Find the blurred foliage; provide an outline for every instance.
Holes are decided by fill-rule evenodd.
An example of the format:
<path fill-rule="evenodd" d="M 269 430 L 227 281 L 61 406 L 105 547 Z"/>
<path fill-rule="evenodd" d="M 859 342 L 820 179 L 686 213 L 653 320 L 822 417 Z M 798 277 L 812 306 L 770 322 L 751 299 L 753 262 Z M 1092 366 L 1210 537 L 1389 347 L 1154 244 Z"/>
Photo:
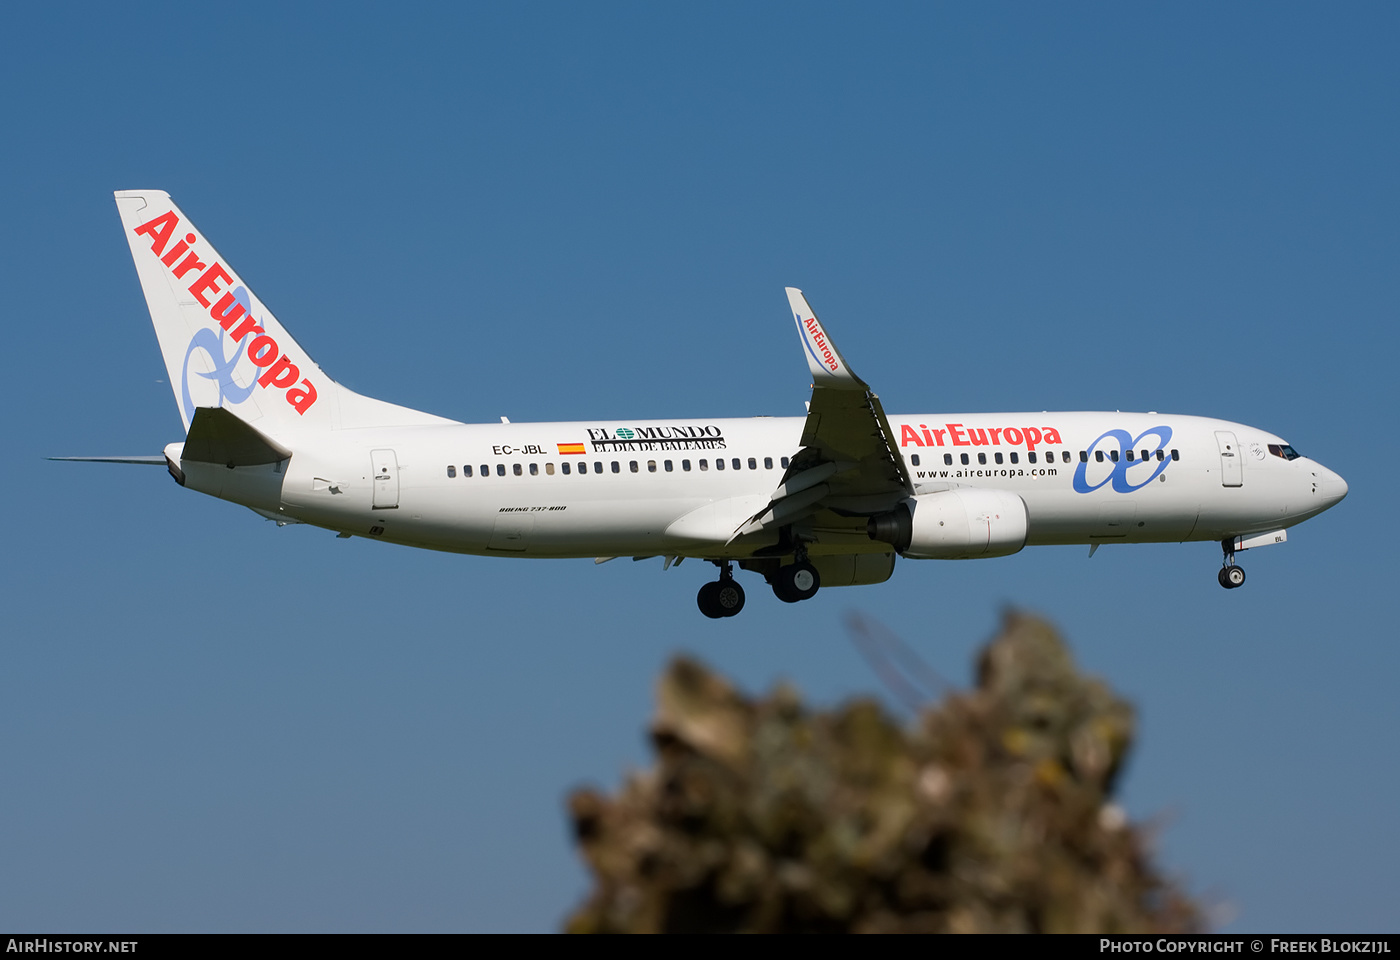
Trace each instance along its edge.
<path fill-rule="evenodd" d="M 614 798 L 583 788 L 568 798 L 575 834 L 596 885 L 565 925 L 568 932 L 1190 932 L 1203 927 L 1202 911 L 1150 863 L 1148 838 L 1109 799 L 1135 734 L 1132 708 L 1099 681 L 1080 674 L 1054 628 L 1037 619 L 1013 613 L 979 655 L 976 688 L 921 710 L 913 724 L 901 727 L 873 700 L 859 700 L 830 711 L 810 711 L 788 686 L 752 700 L 692 659 L 676 659 L 661 679 L 651 736 L 657 755 L 654 769 L 630 776 Z"/>

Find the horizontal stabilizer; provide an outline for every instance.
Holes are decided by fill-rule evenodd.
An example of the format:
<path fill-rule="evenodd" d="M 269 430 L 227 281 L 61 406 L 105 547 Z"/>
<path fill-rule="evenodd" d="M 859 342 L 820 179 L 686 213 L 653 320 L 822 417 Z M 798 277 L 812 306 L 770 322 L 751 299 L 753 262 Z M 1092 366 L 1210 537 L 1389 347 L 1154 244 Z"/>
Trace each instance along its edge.
<path fill-rule="evenodd" d="M 114 463 L 165 466 L 168 460 L 162 455 L 154 456 L 119 456 L 97 457 L 50 457 L 46 459 L 53 461 Z"/>
<path fill-rule="evenodd" d="M 195 412 L 183 449 L 182 460 L 220 464 L 233 467 L 276 463 L 291 458 L 292 452 L 249 425 L 228 410 L 221 408 L 199 407 Z"/>

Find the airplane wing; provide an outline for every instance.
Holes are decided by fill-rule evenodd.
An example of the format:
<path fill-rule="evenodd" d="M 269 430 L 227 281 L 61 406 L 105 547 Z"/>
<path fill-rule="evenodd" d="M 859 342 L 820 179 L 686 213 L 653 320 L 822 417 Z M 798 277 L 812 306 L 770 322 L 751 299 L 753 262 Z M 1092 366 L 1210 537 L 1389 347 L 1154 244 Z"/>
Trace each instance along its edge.
<path fill-rule="evenodd" d="M 786 289 L 813 380 L 813 391 L 801 440 L 801 449 L 792 460 L 782 483 L 773 493 L 769 504 L 738 529 L 735 537 L 789 523 L 828 508 L 839 516 L 867 516 L 888 510 L 914 493 L 912 481 L 898 452 L 896 439 L 877 395 L 851 369 L 822 326 L 799 289 Z"/>

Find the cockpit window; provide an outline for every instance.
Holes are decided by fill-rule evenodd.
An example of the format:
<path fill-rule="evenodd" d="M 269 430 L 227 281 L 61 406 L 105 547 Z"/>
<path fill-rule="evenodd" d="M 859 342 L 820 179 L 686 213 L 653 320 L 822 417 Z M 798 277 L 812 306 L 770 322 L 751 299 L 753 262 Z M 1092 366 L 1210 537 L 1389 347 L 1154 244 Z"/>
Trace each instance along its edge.
<path fill-rule="evenodd" d="M 1280 457 L 1286 460 L 1292 460 L 1297 459 L 1301 456 L 1291 445 L 1283 444 L 1269 444 L 1268 449 L 1270 454 Z"/>

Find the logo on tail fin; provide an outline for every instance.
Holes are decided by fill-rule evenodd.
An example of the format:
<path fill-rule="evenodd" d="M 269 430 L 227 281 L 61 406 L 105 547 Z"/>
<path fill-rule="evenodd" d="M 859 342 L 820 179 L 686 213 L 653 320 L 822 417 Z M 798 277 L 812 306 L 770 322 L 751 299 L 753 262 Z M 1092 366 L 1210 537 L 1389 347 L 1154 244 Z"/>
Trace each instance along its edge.
<path fill-rule="evenodd" d="M 200 376 L 218 383 L 218 403 L 241 404 L 252 394 L 254 387 L 274 387 L 283 391 L 285 400 L 302 416 L 317 401 L 317 389 L 308 378 L 302 378 L 300 370 L 252 315 L 251 293 L 241 285 L 223 293 L 220 286 L 234 282 L 226 268 L 211 257 L 207 264 L 198 259 L 202 254 L 193 248 L 198 236 L 190 231 L 167 252 L 166 248 L 180 226 L 179 216 L 172 209 L 132 229 L 135 234 L 146 236 L 151 242 L 151 252 L 182 284 L 187 273 L 200 270 L 187 290 L 205 308 L 218 330 L 212 326 L 196 331 L 187 348 L 182 375 L 181 400 L 187 421 L 193 417 L 195 406 L 189 387 L 189 363 L 196 349 L 206 351 L 215 370 L 196 373 Z M 234 371 L 245 356 L 255 367 L 246 386 L 236 383 Z M 225 332 L 236 345 L 232 355 L 225 354 Z M 212 297 L 220 298 L 211 305 Z"/>
<path fill-rule="evenodd" d="M 216 381 L 219 392 L 217 403 L 212 405 L 222 407 L 226 400 L 232 404 L 240 404 L 252 394 L 256 381 L 242 387 L 233 380 L 233 372 L 240 360 L 243 341 L 235 342 L 232 356 L 225 354 L 225 333 L 221 328 L 216 336 L 214 329 L 202 328 L 193 335 L 187 350 L 182 373 L 181 396 L 186 421 L 192 421 L 196 407 L 191 395 L 189 383 L 190 369 L 190 360 L 196 350 L 203 349 L 215 367 L 211 372 L 196 372 L 197 376 Z"/>

